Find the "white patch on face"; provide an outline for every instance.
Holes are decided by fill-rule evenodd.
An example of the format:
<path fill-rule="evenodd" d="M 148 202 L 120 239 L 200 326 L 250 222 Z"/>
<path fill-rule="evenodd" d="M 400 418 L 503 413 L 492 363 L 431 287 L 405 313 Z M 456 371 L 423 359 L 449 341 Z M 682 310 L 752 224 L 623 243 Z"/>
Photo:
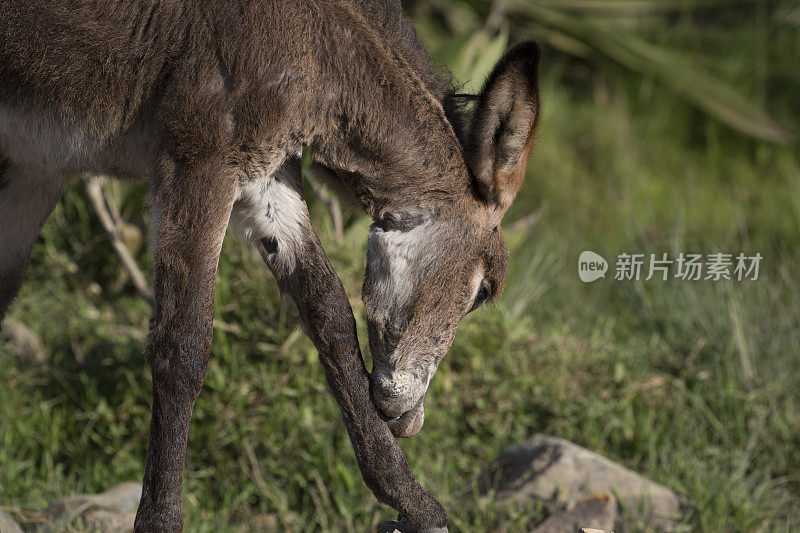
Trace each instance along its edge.
<path fill-rule="evenodd" d="M 260 251 L 272 269 L 288 275 L 293 269 L 310 226 L 306 204 L 298 190 L 301 184 L 300 166 L 298 159 L 291 159 L 269 175 L 255 177 L 244 183 L 240 184 L 232 215 L 232 222 L 241 231 L 242 235 Z M 277 251 L 269 254 L 262 242 L 264 238 L 277 240 Z"/>
<path fill-rule="evenodd" d="M 401 306 L 409 300 L 414 291 L 416 278 L 414 271 L 418 269 L 421 256 L 425 253 L 424 244 L 430 238 L 431 222 L 426 222 L 408 231 L 385 231 L 376 227 L 371 230 L 368 239 L 368 259 L 371 263 L 370 273 L 372 277 L 369 281 L 373 294 L 373 301 L 381 307 L 372 310 L 375 319 L 387 319 L 391 306 Z"/>

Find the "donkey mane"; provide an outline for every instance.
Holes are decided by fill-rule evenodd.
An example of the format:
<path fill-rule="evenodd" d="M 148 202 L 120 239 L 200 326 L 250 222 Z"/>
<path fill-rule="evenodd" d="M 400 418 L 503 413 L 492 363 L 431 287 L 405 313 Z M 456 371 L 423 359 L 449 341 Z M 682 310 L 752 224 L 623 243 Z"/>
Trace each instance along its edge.
<path fill-rule="evenodd" d="M 426 87 L 442 105 L 448 120 L 460 141 L 464 142 L 469 115 L 466 106 L 478 96 L 459 92 L 462 87 L 457 83 L 452 74 L 446 67 L 436 65 L 427 49 L 422 43 L 416 30 L 403 13 L 399 0 L 357 0 L 357 4 L 361 7 L 365 17 L 375 27 L 376 31 L 383 34 L 386 43 L 400 52 Z"/>
<path fill-rule="evenodd" d="M 458 105 L 452 75 L 445 69 L 437 69 L 413 26 L 404 18 L 399 2 L 391 0 L 377 1 L 359 0 L 342 4 L 352 22 L 348 29 L 364 29 L 359 37 L 369 41 L 370 49 L 365 51 L 372 60 L 363 65 L 355 65 L 352 72 L 342 71 L 337 74 L 367 80 L 372 77 L 378 86 L 360 86 L 359 81 L 355 81 L 355 100 L 345 114 L 350 117 L 361 115 L 363 122 L 356 126 L 371 128 L 379 140 L 377 144 L 355 146 L 365 156 L 363 161 L 339 161 L 336 156 L 325 158 L 330 154 L 319 154 L 322 161 L 335 168 L 356 168 L 357 179 L 345 177 L 347 183 L 370 214 L 379 219 L 391 201 L 396 203 L 397 198 L 409 199 L 412 205 L 448 203 L 469 195 L 470 177 L 463 173 L 464 106 Z M 358 90 L 378 91 L 370 109 L 362 109 L 364 94 Z M 380 168 L 370 165 L 370 160 L 396 160 L 396 165 Z M 341 42 L 330 49 L 336 55 L 349 45 Z M 379 72 L 359 72 L 365 65 L 369 70 L 376 65 L 382 66 Z M 348 134 L 349 125 L 341 123 L 338 133 Z M 402 116 L 409 109 L 413 110 L 412 116 Z M 387 124 L 387 117 L 397 122 Z"/>

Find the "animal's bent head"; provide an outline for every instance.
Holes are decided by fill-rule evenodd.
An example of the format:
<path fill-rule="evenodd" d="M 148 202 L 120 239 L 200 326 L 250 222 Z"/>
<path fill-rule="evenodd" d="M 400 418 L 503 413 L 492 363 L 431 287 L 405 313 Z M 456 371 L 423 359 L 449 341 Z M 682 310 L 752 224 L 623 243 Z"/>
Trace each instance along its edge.
<path fill-rule="evenodd" d="M 472 186 L 459 201 L 433 207 L 413 206 L 403 210 L 385 213 L 371 228 L 368 241 L 367 268 L 363 292 L 373 364 L 372 391 L 373 400 L 396 436 L 412 436 L 421 429 L 424 419 L 423 401 L 431 378 L 453 341 L 458 323 L 465 315 L 500 293 L 506 275 L 507 253 L 500 227 L 501 219 L 521 187 L 539 113 L 537 70 L 540 50 L 533 42 L 525 42 L 510 50 L 494 69 L 477 101 L 469 133 L 463 141 L 464 159 L 472 179 Z"/>

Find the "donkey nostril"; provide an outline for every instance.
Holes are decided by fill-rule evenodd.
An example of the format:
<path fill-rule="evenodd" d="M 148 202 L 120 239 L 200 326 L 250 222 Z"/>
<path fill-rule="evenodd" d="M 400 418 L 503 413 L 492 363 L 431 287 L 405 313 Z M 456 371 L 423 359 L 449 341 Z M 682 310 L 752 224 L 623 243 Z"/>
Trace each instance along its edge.
<path fill-rule="evenodd" d="M 373 395 L 376 405 L 383 415 L 389 418 L 398 418 L 406 412 L 405 403 L 402 398 L 396 395 L 384 393 L 380 391 Z"/>
<path fill-rule="evenodd" d="M 382 372 L 375 372 L 373 376 L 371 389 L 373 401 L 381 413 L 388 418 L 396 418 L 401 416 L 413 408 L 417 403 L 419 396 L 415 387 L 416 383 L 410 383 L 403 375 L 389 374 Z"/>

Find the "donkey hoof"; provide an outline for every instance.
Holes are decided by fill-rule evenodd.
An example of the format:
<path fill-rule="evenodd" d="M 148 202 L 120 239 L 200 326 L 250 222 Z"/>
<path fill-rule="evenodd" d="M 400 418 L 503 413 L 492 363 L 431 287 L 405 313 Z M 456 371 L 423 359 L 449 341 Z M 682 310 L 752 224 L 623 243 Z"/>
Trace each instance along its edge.
<path fill-rule="evenodd" d="M 435 527 L 422 530 L 416 530 L 407 528 L 398 521 L 385 521 L 378 524 L 377 533 L 448 533 L 448 527 Z"/>

